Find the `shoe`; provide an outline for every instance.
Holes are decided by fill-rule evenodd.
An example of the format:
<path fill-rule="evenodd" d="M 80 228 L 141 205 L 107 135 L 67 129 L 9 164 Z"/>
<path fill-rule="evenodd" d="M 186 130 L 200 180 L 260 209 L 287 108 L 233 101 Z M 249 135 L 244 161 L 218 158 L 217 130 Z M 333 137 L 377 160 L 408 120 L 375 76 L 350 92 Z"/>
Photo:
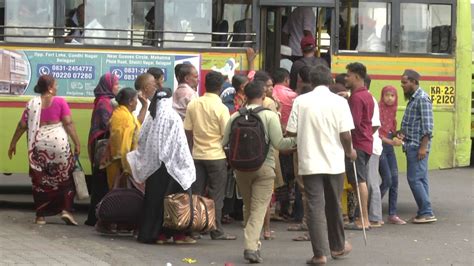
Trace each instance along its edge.
<path fill-rule="evenodd" d="M 315 256 L 313 257 L 309 260 L 306 261 L 306 264 L 311 265 L 325 265 L 327 263 L 327 259 L 326 256 L 317 257 Z"/>
<path fill-rule="evenodd" d="M 198 242 L 190 236 L 185 236 L 181 234 L 177 234 L 179 235 L 174 235 L 173 238 L 174 244 L 183 245 L 190 244 L 194 244 Z"/>
<path fill-rule="evenodd" d="M 212 241 L 213 240 L 235 240 L 238 238 L 234 235 L 227 234 L 222 234 L 222 235 L 215 237 L 213 237 L 211 236 Z"/>
<path fill-rule="evenodd" d="M 263 260 L 260 255 L 260 253 L 258 250 L 256 251 L 246 249 L 245 251 L 244 249 L 244 259 L 248 260 L 251 263 L 262 263 L 263 261 Z"/>
<path fill-rule="evenodd" d="M 344 257 L 348 255 L 352 250 L 352 245 L 347 241 L 345 241 L 344 248 L 344 250 L 340 251 L 331 251 L 331 257 L 334 259 L 339 259 Z"/>
<path fill-rule="evenodd" d="M 35 222 L 35 224 L 40 225 L 45 225 L 46 223 L 46 221 L 44 217 L 40 216 L 41 217 L 36 217 Z"/>
<path fill-rule="evenodd" d="M 388 217 L 387 222 L 391 224 L 403 225 L 407 223 L 406 222 L 396 215 L 392 215 Z"/>
<path fill-rule="evenodd" d="M 416 224 L 420 224 L 436 222 L 437 220 L 437 218 L 433 215 L 424 215 L 420 216 L 417 216 L 412 219 L 412 223 Z"/>
<path fill-rule="evenodd" d="M 68 212 L 67 211 L 63 211 L 61 215 L 61 219 L 68 225 L 72 225 L 77 226 L 78 224 L 74 219 L 72 215 Z"/>

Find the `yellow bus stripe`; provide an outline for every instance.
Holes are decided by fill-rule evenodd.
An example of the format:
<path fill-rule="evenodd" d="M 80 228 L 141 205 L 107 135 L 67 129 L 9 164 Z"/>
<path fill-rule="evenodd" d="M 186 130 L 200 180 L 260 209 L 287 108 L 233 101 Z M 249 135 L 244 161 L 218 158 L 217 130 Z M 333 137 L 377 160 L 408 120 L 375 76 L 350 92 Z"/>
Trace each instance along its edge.
<path fill-rule="evenodd" d="M 456 61 L 452 58 L 435 58 L 413 57 L 388 57 L 372 56 L 368 57 L 362 56 L 350 56 L 338 55 L 334 57 L 334 61 L 351 61 L 349 62 L 364 61 L 381 62 L 385 63 L 389 62 L 418 63 L 424 63 L 428 62 L 433 63 L 440 63 L 445 64 L 447 63 L 452 64 Z"/>

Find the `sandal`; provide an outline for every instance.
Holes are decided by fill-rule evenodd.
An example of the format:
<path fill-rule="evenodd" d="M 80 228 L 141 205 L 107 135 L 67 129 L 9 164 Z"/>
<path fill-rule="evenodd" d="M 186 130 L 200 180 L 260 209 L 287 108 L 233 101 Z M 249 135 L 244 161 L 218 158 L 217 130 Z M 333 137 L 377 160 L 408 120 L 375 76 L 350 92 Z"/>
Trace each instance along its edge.
<path fill-rule="evenodd" d="M 236 240 L 237 238 L 236 236 L 228 234 L 223 234 L 217 237 L 211 237 L 212 240 Z"/>
<path fill-rule="evenodd" d="M 231 216 L 227 214 L 223 216 L 221 220 L 221 223 L 224 224 L 229 224 L 233 223 L 234 219 L 231 217 L 229 217 Z"/>
<path fill-rule="evenodd" d="M 36 217 L 35 222 L 35 224 L 40 225 L 45 225 L 46 223 L 45 217 L 41 216 L 40 217 Z"/>
<path fill-rule="evenodd" d="M 311 239 L 309 235 L 310 234 L 305 234 L 298 236 L 292 239 L 294 241 L 311 241 Z"/>
<path fill-rule="evenodd" d="M 311 265 L 325 265 L 327 263 L 327 259 L 326 256 L 321 256 L 323 257 L 313 257 L 309 260 L 306 261 L 306 264 Z"/>
<path fill-rule="evenodd" d="M 61 215 L 61 219 L 68 225 L 72 225 L 77 226 L 78 224 L 74 219 L 72 215 L 68 212 L 67 211 L 63 211 Z"/>
<path fill-rule="evenodd" d="M 388 223 L 393 224 L 402 225 L 406 224 L 406 221 L 402 220 L 401 218 L 396 215 L 392 215 L 394 216 L 389 216 L 388 219 Z"/>
<path fill-rule="evenodd" d="M 307 225 L 301 223 L 299 224 L 294 224 L 289 226 L 287 230 L 290 231 L 308 231 L 308 229 Z"/>
<path fill-rule="evenodd" d="M 363 229 L 363 227 L 362 226 L 358 226 L 358 225 L 354 223 L 351 223 L 344 225 L 344 229 L 347 230 L 353 230 L 362 231 Z M 370 227 L 368 227 L 365 229 L 366 231 L 370 230 Z"/>
<path fill-rule="evenodd" d="M 263 236 L 264 240 L 272 240 L 274 239 L 274 235 L 272 235 L 272 231 L 264 231 Z"/>
<path fill-rule="evenodd" d="M 339 259 L 344 257 L 349 254 L 352 250 L 352 246 L 349 242 L 345 241 L 344 248 L 344 250 L 336 252 L 335 251 L 331 251 L 331 257 L 334 259 Z"/>
<path fill-rule="evenodd" d="M 198 242 L 190 236 L 176 235 L 173 237 L 174 244 L 181 245 L 190 244 L 194 244 Z"/>

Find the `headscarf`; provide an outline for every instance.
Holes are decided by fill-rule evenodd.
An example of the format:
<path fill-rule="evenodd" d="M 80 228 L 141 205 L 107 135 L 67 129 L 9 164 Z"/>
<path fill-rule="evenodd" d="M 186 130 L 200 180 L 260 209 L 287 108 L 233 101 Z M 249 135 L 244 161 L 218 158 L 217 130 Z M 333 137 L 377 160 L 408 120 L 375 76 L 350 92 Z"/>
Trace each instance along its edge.
<path fill-rule="evenodd" d="M 100 79 L 98 84 L 94 90 L 94 94 L 96 98 L 96 99 L 101 96 L 105 96 L 109 98 L 114 98 L 115 96 L 112 89 L 114 84 L 118 82 L 118 77 L 115 75 L 109 72 L 105 73 Z"/>
<path fill-rule="evenodd" d="M 379 133 L 380 137 L 387 137 L 388 133 L 395 133 L 397 124 L 396 119 L 396 115 L 398 104 L 398 100 L 397 91 L 395 87 L 388 85 L 390 86 L 386 86 L 382 89 L 381 98 L 379 103 L 380 117 L 381 126 L 379 129 Z M 384 96 L 387 92 L 391 92 L 395 95 L 395 99 L 394 104 L 390 106 L 384 103 Z"/>
<path fill-rule="evenodd" d="M 173 178 L 185 190 L 189 189 L 196 178 L 196 172 L 193 159 L 189 149 L 182 121 L 179 115 L 172 107 L 172 99 L 168 98 L 162 98 L 157 105 L 155 114 L 151 113 L 145 120 L 140 132 L 137 149 L 127 154 L 127 159 L 131 169 L 134 180 L 139 183 L 143 183 L 155 172 L 160 168 L 162 163 L 164 163 L 168 172 Z"/>
<path fill-rule="evenodd" d="M 95 96 L 94 107 L 92 114 L 91 121 L 91 126 L 89 134 L 88 143 L 88 147 L 89 157 L 92 163 L 94 156 L 94 144 L 97 139 L 103 138 L 108 131 L 108 124 L 113 111 L 113 107 L 111 101 L 115 96 L 112 89 L 114 84 L 118 82 L 118 77 L 108 72 L 100 78 L 99 82 L 94 91 Z"/>

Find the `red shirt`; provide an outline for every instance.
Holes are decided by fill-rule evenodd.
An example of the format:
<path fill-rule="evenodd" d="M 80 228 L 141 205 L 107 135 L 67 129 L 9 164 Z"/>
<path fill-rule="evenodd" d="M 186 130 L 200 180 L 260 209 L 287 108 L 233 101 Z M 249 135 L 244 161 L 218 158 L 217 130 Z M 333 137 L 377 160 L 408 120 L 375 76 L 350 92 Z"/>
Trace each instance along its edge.
<path fill-rule="evenodd" d="M 291 111 L 293 103 L 294 100 L 297 96 L 296 92 L 285 86 L 280 84 L 278 84 L 274 86 L 273 91 L 273 96 L 281 105 L 281 116 L 280 121 L 283 127 L 286 128 Z"/>
<path fill-rule="evenodd" d="M 353 119 L 355 128 L 351 131 L 352 135 L 352 139 L 354 148 L 365 152 L 368 154 L 372 154 L 373 144 L 372 118 L 374 111 L 374 102 L 372 96 L 368 91 L 366 87 L 362 87 L 357 89 L 353 92 L 349 98 L 348 102 L 350 107 Z"/>

